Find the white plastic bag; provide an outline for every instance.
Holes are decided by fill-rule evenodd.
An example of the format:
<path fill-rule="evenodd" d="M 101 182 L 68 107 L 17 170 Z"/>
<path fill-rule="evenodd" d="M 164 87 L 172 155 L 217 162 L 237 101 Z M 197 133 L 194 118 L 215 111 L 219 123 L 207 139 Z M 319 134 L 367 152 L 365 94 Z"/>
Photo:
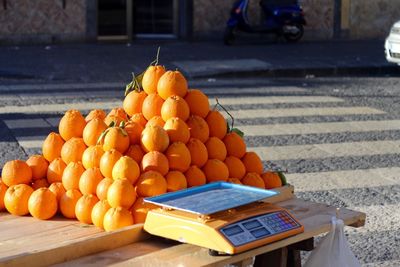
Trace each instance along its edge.
<path fill-rule="evenodd" d="M 312 252 L 309 256 L 304 266 L 305 267 L 361 267 L 359 262 L 354 255 L 350 249 L 344 234 L 344 224 L 342 220 L 335 217 L 331 218 L 332 226 L 330 232 L 323 238 L 317 246 Z"/>

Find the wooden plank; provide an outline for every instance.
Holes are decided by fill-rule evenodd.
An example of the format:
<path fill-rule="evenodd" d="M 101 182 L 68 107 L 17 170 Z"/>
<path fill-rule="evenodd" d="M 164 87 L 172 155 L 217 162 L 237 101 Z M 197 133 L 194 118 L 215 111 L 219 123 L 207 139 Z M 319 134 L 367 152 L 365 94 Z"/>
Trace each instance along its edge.
<path fill-rule="evenodd" d="M 142 230 L 142 224 L 135 225 L 116 232 L 106 233 L 96 227 L 82 224 L 75 220 L 71 220 L 58 216 L 50 220 L 45 221 L 39 220 L 29 216 L 24 216 L 20 217 L 11 215 L 7 213 L 0 213 L 0 265 L 8 266 L 12 266 L 28 264 L 31 266 L 36 264 L 40 266 L 57 263 L 94 253 L 119 247 L 148 238 L 150 236 Z M 293 186 L 289 185 L 276 189 L 280 194 L 267 200 L 271 202 L 281 201 L 284 199 L 289 199 L 293 197 Z"/>
<path fill-rule="evenodd" d="M 270 203 L 275 203 L 287 200 L 294 198 L 294 186 L 289 184 L 286 185 L 275 189 L 272 189 L 272 191 L 276 191 L 280 193 L 279 194 L 275 196 L 269 198 L 263 201 Z"/>
<path fill-rule="evenodd" d="M 156 248 L 150 249 L 148 253 L 141 255 L 132 252 L 131 257 L 124 255 L 124 260 L 120 261 L 113 260 L 113 266 L 178 266 L 223 266 L 229 264 L 234 264 L 248 259 L 255 256 L 279 249 L 295 243 L 310 239 L 319 234 L 329 232 L 331 225 L 331 218 L 336 215 L 336 208 L 322 204 L 310 202 L 295 198 L 291 198 L 277 204 L 288 209 L 305 226 L 305 232 L 255 249 L 231 256 L 220 256 L 214 257 L 209 255 L 207 249 L 187 244 L 181 244 L 177 245 L 174 243 L 170 246 L 160 249 Z M 92 266 L 85 264 L 93 260 L 99 265 L 106 265 L 110 260 L 109 255 L 112 255 L 113 251 L 107 252 L 85 257 L 68 263 L 73 265 Z M 347 209 L 343 208 L 339 210 L 339 216 L 347 226 L 355 223 L 365 221 L 365 214 Z"/>
<path fill-rule="evenodd" d="M 77 226 L 66 229 L 61 234 L 57 234 L 57 229 L 50 233 L 45 231 L 41 233 L 37 233 L 26 238 L 21 238 L 8 240 L 8 245 L 14 244 L 18 252 L 12 255 L 10 250 L 1 249 L 0 253 L 4 253 L 9 256 L 2 255 L 0 259 L 0 266 L 46 266 L 64 261 L 70 260 L 90 254 L 112 249 L 143 240 L 149 238 L 149 235 L 142 230 L 143 224 L 137 224 L 112 232 L 104 232 L 93 227 L 89 229 Z M 74 223 L 79 226 L 79 221 Z M 76 232 L 72 233 L 72 229 Z"/>

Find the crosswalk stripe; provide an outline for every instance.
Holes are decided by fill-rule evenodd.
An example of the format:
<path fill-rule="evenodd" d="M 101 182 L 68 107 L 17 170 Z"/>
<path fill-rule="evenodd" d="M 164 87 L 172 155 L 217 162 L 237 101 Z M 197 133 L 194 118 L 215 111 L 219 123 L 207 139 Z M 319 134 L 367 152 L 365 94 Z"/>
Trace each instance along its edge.
<path fill-rule="evenodd" d="M 86 102 L 76 103 L 54 104 L 39 105 L 17 106 L 12 106 L 0 107 L 0 114 L 18 113 L 31 114 L 39 113 L 56 112 L 63 112 L 70 109 L 76 109 L 81 111 L 85 110 L 98 109 L 109 109 L 122 106 L 122 101 L 112 101 L 110 102 Z"/>
<path fill-rule="evenodd" d="M 396 267 L 400 266 L 400 260 L 390 260 L 386 261 L 372 262 L 362 264 L 362 267 L 375 267 L 379 266 L 386 267 Z"/>
<path fill-rule="evenodd" d="M 400 141 L 390 141 L 384 140 L 382 141 L 352 142 L 342 143 L 321 144 L 303 145 L 280 146 L 262 147 L 251 147 L 247 150 L 256 152 L 261 158 L 271 160 L 282 160 L 305 159 L 316 159 L 332 157 L 340 157 L 357 156 L 368 155 L 391 154 L 400 154 Z"/>
<path fill-rule="evenodd" d="M 373 231 L 389 231 L 393 230 L 398 231 L 398 219 L 400 216 L 400 205 L 396 204 L 387 204 L 383 206 L 382 205 L 360 206 L 352 206 L 348 209 L 356 210 L 367 214 L 366 221 L 366 226 L 364 227 L 353 229 L 355 228 L 347 228 L 347 233 L 356 233 L 358 234 L 363 233 L 367 233 Z M 379 222 L 381 218 L 385 218 L 385 224 L 379 223 Z M 399 264 L 395 266 L 400 266 Z"/>
<path fill-rule="evenodd" d="M 126 83 L 118 82 L 102 82 L 98 83 L 74 83 L 52 84 L 32 84 L 0 85 L 0 95 L 2 91 L 12 91 L 17 94 L 22 91 L 35 90 L 39 93 L 42 91 L 74 90 L 89 89 L 109 89 L 118 91 L 125 88 Z M 289 86 L 282 88 L 276 88 L 269 86 L 260 86 L 252 88 L 233 87 L 230 83 L 228 87 L 228 85 L 220 84 L 213 84 L 209 83 L 207 87 L 200 90 L 207 94 L 238 94 L 259 93 L 263 94 L 274 93 L 295 93 L 306 92 L 306 89 L 295 86 Z M 193 83 L 189 85 L 191 88 L 204 87 L 204 84 L 200 83 Z M 218 91 L 214 89 L 218 87 Z"/>
<path fill-rule="evenodd" d="M 392 167 L 388 168 L 377 168 L 373 169 L 351 170 L 334 171 L 324 172 L 300 173 L 289 173 L 285 175 L 290 184 L 294 185 L 296 192 L 326 190 L 338 189 L 353 188 L 365 187 L 367 185 L 370 187 L 391 185 L 396 184 L 400 181 L 399 172 L 400 174 L 400 167 Z"/>
<path fill-rule="evenodd" d="M 44 136 L 39 139 L 31 140 L 24 140 L 20 138 L 16 138 L 19 144 L 24 148 L 41 148 L 44 141 L 46 137 Z"/>
<path fill-rule="evenodd" d="M 308 134 L 340 133 L 347 132 L 364 132 L 375 131 L 396 130 L 400 130 L 400 120 L 382 120 L 380 121 L 373 120 L 369 121 L 357 121 L 335 122 L 311 123 L 298 123 L 276 124 L 254 125 L 240 125 L 239 129 L 243 131 L 246 136 L 270 136 Z"/>
<path fill-rule="evenodd" d="M 102 102 L 79 102 L 59 104 L 46 104 L 38 105 L 16 106 L 10 106 L 0 107 L 0 114 L 17 113 L 34 114 L 32 113 L 62 112 L 70 109 L 87 110 L 95 109 L 96 108 L 109 109 L 122 106 L 122 101 L 106 101 Z M 343 100 L 332 97 L 316 97 L 318 98 L 306 97 L 258 97 L 256 98 L 239 98 L 241 100 L 238 103 L 238 98 L 223 98 L 222 97 L 224 104 L 234 105 L 235 104 L 250 104 L 254 100 L 253 104 L 292 103 L 304 103 L 308 102 L 313 103 L 318 101 L 323 103 L 332 102 L 340 102 Z M 310 112 L 307 112 L 307 108 L 299 109 L 294 109 L 290 111 L 292 109 L 272 109 L 267 112 L 256 110 L 249 111 L 255 117 L 259 116 L 259 114 L 273 114 L 270 116 L 278 116 L 287 110 L 288 114 L 296 114 L 300 112 L 305 114 L 318 112 L 322 115 L 327 114 L 332 114 L 339 113 L 336 115 L 345 114 L 379 114 L 384 112 L 373 109 L 361 107 L 357 107 L 353 108 L 330 108 L 330 111 L 320 111 L 316 109 Z M 215 100 L 210 99 L 210 103 L 211 105 L 215 104 Z M 237 116 L 240 118 L 244 116 L 240 112 Z M 231 111 L 235 114 L 239 112 L 236 111 Z"/>
<path fill-rule="evenodd" d="M 241 119 L 262 117 L 263 118 L 289 117 L 317 116 L 329 116 L 354 115 L 377 114 L 385 114 L 385 112 L 373 108 L 363 107 L 340 107 L 318 108 L 288 108 L 266 109 L 254 109 L 230 111 L 230 113 L 234 118 Z"/>
<path fill-rule="evenodd" d="M 5 90 L 21 91 L 24 90 L 50 90 L 73 89 L 83 89 L 110 88 L 114 87 L 118 88 L 121 87 L 125 87 L 125 84 L 120 82 L 103 82 L 99 83 L 74 83 L 52 84 L 26 84 L 6 85 L 2 85 L 0 86 L 0 90 L 4 91 Z"/>
<path fill-rule="evenodd" d="M 232 98 L 233 97 L 228 97 L 218 98 L 218 101 L 223 105 L 233 105 L 254 104 L 281 104 L 288 103 L 286 104 L 293 103 L 321 103 L 340 102 L 344 102 L 344 100 L 336 97 L 324 96 L 268 96 L 264 97 L 239 97 L 241 98 L 236 97 Z M 213 98 L 209 99 L 211 105 L 215 105 L 217 101 Z"/>

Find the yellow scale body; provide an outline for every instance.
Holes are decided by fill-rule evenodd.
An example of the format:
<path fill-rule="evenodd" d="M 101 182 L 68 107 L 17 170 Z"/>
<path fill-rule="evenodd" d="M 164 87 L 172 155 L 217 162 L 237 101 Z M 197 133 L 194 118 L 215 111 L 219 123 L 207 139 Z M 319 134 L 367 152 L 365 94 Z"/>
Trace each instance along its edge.
<path fill-rule="evenodd" d="M 144 229 L 151 234 L 203 247 L 228 254 L 234 254 L 242 252 L 303 232 L 304 228 L 300 223 L 296 221 L 288 211 L 278 206 L 263 202 L 255 202 L 207 215 L 197 214 L 166 207 L 156 209 L 149 211 L 144 225 Z M 266 220 L 283 217 L 295 226 L 267 235 L 263 228 L 269 229 L 270 222 L 263 224 L 262 220 Z M 264 232 L 264 236 L 255 239 L 254 234 L 258 231 Z M 248 230 L 244 227 L 258 225 L 254 230 Z M 240 230 L 245 232 L 234 233 Z M 226 234 L 235 234 L 230 237 Z M 240 240 L 239 237 L 245 241 Z"/>

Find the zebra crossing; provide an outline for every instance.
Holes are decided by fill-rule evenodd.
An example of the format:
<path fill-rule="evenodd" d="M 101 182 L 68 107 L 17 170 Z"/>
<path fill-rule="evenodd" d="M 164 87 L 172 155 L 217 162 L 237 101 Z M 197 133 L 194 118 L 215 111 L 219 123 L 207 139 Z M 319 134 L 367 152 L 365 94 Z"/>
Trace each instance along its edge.
<path fill-rule="evenodd" d="M 207 88 L 204 92 L 210 96 L 210 106 L 216 105 L 215 96 L 219 102 L 230 109 L 230 113 L 237 119 L 237 127 L 243 131 L 249 144 L 248 150 L 257 152 L 266 164 L 273 162 L 288 170 L 287 177 L 288 182 L 294 185 L 296 194 L 300 197 L 325 203 L 362 211 L 367 213 L 367 224 L 361 229 L 345 228 L 352 250 L 359 258 L 363 266 L 400 266 L 399 242 L 400 214 L 400 167 L 395 156 L 400 154 L 400 140 L 396 140 L 396 135 L 390 136 L 380 135 L 384 138 L 368 138 L 368 133 L 374 132 L 395 133 L 400 130 L 400 119 L 390 118 L 385 111 L 373 107 L 348 105 L 346 99 L 324 95 L 308 95 L 306 89 L 294 86 L 282 88 Z M 66 103 L 53 103 L 0 106 L 0 118 L 27 155 L 40 152 L 41 143 L 50 131 L 55 131 L 63 112 L 72 108 L 79 109 L 83 114 L 94 108 L 110 109 L 122 105 L 120 87 L 120 83 L 105 83 L 107 84 L 32 85 L 0 86 L 0 94 L 14 90 L 20 100 L 25 93 L 25 97 L 37 89 L 36 98 L 52 99 L 55 90 L 72 89 L 65 99 Z M 94 97 L 80 101 L 68 101 L 83 88 L 95 96 L 97 91 L 104 98 Z M 372 157 L 393 158 L 394 160 L 378 164 L 370 164 L 366 160 Z M 341 135 L 354 136 L 358 138 L 340 138 L 335 141 L 325 137 Z M 316 122 L 297 122 L 304 117 L 318 118 Z M 339 166 L 341 161 L 351 161 L 355 163 L 343 167 Z M 276 119 L 282 119 L 279 121 L 264 123 L 263 119 Z M 307 168 L 307 163 L 314 163 L 314 168 Z M 386 241 L 380 241 L 380 235 L 385 235 Z M 305 143 L 298 142 L 302 138 L 308 138 Z M 280 139 L 288 142 L 271 142 Z M 301 170 L 296 163 L 303 164 Z M 327 120 L 334 116 L 336 120 Z M 14 98 L 9 93 L 7 98 Z M 61 96 L 54 95 L 55 100 Z M 105 98 L 104 90 L 108 91 Z"/>

